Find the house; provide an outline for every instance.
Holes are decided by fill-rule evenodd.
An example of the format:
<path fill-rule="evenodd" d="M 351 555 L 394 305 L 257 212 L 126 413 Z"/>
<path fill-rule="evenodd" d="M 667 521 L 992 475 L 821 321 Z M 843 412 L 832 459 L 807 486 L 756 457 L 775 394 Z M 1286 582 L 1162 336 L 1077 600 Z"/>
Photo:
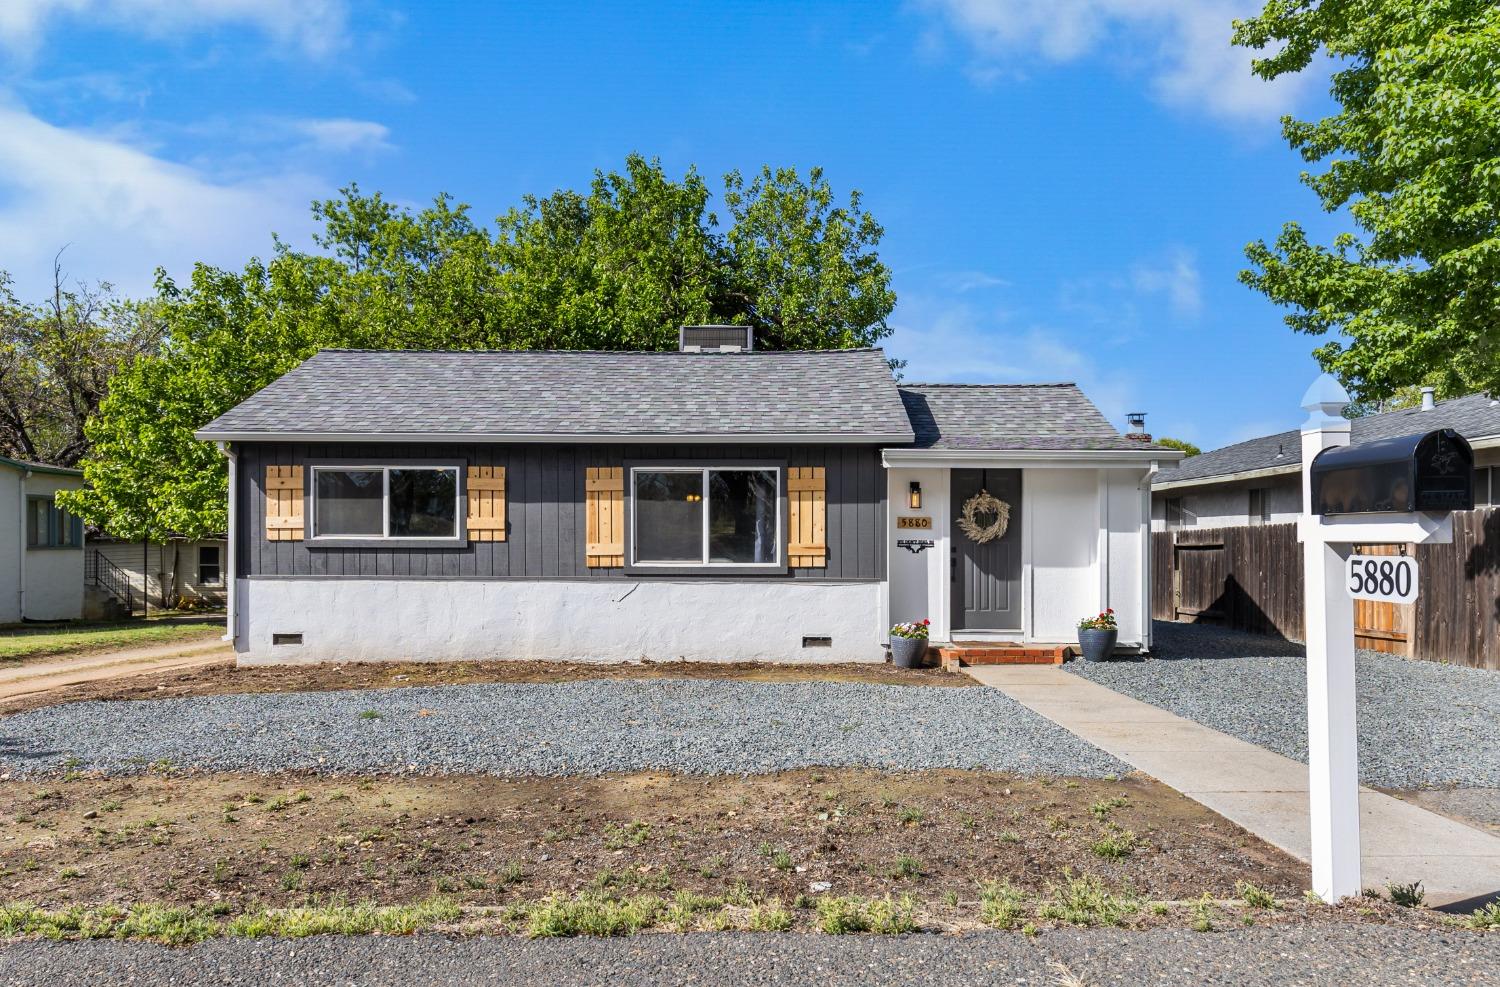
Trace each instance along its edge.
<path fill-rule="evenodd" d="M 1227 446 L 1183 460 L 1176 468 L 1165 468 L 1154 476 L 1152 491 L 1152 530 L 1162 531 L 1196 527 L 1213 528 L 1293 522 L 1302 511 L 1300 432 L 1291 430 Z M 1475 453 L 1475 507 L 1500 504 L 1500 403 L 1482 394 L 1438 402 L 1426 388 L 1421 406 L 1356 418 L 1351 422 L 1351 442 L 1358 443 L 1445 428 L 1455 429 L 1469 441 Z"/>
<path fill-rule="evenodd" d="M 1180 454 L 1122 437 L 1074 385 L 898 385 L 881 350 L 758 352 L 744 328 L 686 327 L 679 352 L 422 352 L 322 351 L 197 432 L 228 455 L 230 482 L 230 627 L 241 662 L 453 658 L 881 660 L 890 622 L 931 618 L 933 641 L 1073 642 L 1077 619 L 1110 606 L 1119 614 L 1122 647 L 1149 646 L 1147 547 L 1150 473 Z"/>
<path fill-rule="evenodd" d="M 110 600 L 126 613 L 142 611 L 148 605 L 154 609 L 186 608 L 218 609 L 225 606 L 227 599 L 225 572 L 227 541 L 224 537 L 197 539 L 173 537 L 163 542 L 128 542 L 102 535 L 89 540 L 86 562 L 86 579 L 89 585 L 104 590 Z M 99 595 L 91 593 L 85 609 Z"/>
<path fill-rule="evenodd" d="M 28 620 L 46 621 L 76 619 L 81 616 L 84 588 L 84 533 L 81 521 L 56 505 L 55 496 L 58 491 L 81 489 L 84 482 L 79 470 L 21 461 L 0 457 L 0 625 Z"/>

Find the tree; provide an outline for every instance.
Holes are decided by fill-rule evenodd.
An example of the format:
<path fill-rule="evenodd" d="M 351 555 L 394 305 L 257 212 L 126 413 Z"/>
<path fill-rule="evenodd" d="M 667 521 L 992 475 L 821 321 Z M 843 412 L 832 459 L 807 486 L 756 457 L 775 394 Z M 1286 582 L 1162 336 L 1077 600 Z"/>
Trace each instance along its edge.
<path fill-rule="evenodd" d="M 1187 441 L 1168 437 L 1160 438 L 1154 440 L 1156 444 L 1168 448 L 1183 451 L 1187 457 L 1193 457 L 1201 454 L 1201 449 L 1195 445 Z"/>
<path fill-rule="evenodd" d="M 67 287 L 60 265 L 55 261 L 53 292 L 43 304 L 29 305 L 19 302 L 9 288 L 9 278 L 0 271 L 0 455 L 64 466 L 75 466 L 89 450 L 84 423 L 98 408 L 116 371 L 137 357 L 155 352 L 161 341 L 162 327 L 156 304 L 117 299 L 108 285 Z"/>
<path fill-rule="evenodd" d="M 119 537 L 159 539 L 172 532 L 197 538 L 224 530 L 226 521 L 224 457 L 191 433 L 322 348 L 447 349 L 507 348 L 672 349 L 681 324 L 720 322 L 755 325 L 758 346 L 820 349 L 872 345 L 889 334 L 890 273 L 875 253 L 882 232 L 853 193 L 846 207 L 835 207 L 829 186 L 818 170 L 804 183 L 793 170 L 764 170 L 748 186 L 735 173 L 724 179 L 732 226 L 720 233 L 707 186 L 693 169 L 677 181 L 657 163 L 632 154 L 622 172 L 596 173 L 587 191 L 527 198 L 499 218 L 493 230 L 473 222 L 466 207 L 443 195 L 416 213 L 350 186 L 340 197 L 312 205 L 322 228 L 315 251 L 297 251 L 278 241 L 269 260 L 253 259 L 238 273 L 199 264 L 185 286 L 159 275 L 157 302 L 166 331 L 161 353 L 126 366 L 86 430 L 95 451 L 83 465 L 89 488 L 66 498 L 79 515 Z"/>
<path fill-rule="evenodd" d="M 1298 333 L 1339 336 L 1318 347 L 1314 356 L 1360 400 L 1380 399 L 1404 387 L 1431 383 L 1444 392 L 1500 391 L 1500 88 L 1494 83 L 1500 58 L 1500 9 L 1490 0 L 1269 0 L 1260 15 L 1235 24 L 1235 43 L 1276 52 L 1254 62 L 1255 71 L 1266 80 L 1305 69 L 1321 51 L 1337 61 L 1331 89 L 1340 111 L 1315 122 L 1284 118 L 1283 135 L 1307 162 L 1327 162 L 1323 171 L 1302 176 L 1328 212 L 1343 212 L 1356 229 L 1339 233 L 1328 246 L 1311 243 L 1300 225 L 1287 223 L 1273 246 L 1258 241 L 1246 247 L 1253 269 L 1241 273 L 1245 283 L 1292 310 L 1285 322 Z"/>

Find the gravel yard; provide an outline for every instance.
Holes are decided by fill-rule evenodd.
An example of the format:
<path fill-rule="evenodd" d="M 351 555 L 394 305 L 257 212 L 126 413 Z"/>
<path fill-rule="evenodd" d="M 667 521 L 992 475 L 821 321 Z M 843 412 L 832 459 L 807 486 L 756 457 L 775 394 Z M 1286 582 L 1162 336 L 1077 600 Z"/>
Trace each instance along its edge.
<path fill-rule="evenodd" d="M 1102 663 L 1068 662 L 1066 670 L 1203 724 L 1299 760 L 1306 760 L 1306 700 L 1304 651 L 1298 644 L 1206 626 L 1157 622 L 1154 629 L 1157 658 Z M 1469 788 L 1500 787 L 1500 674 L 1360 651 L 1357 668 L 1361 769 L 1364 783 L 1397 789 L 1448 785 Z"/>
<path fill-rule="evenodd" d="M 559 776 L 659 770 L 705 775 L 765 772 L 812 766 L 902 769 L 957 768 L 1096 777 L 1127 772 L 1126 766 L 994 690 L 911 687 L 818 682 L 768 684 L 731 681 L 598 681 L 553 684 L 486 684 L 258 695 L 220 695 L 144 701 L 68 703 L 0 719 L 0 765 L 17 776 L 73 769 L 119 774 L 140 773 L 163 761 L 176 768 L 264 772 L 308 770 L 329 774 L 388 772 Z"/>

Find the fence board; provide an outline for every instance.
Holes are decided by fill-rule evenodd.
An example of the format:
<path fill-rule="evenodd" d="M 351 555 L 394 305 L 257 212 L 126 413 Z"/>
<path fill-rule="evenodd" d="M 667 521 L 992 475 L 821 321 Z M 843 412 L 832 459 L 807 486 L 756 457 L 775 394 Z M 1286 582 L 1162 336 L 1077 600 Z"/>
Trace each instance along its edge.
<path fill-rule="evenodd" d="M 1152 533 L 1152 614 L 1157 619 L 1209 620 L 1234 628 L 1303 641 L 1304 613 L 1301 547 L 1293 523 L 1209 529 L 1188 529 Z M 1376 646 L 1416 658 L 1500 670 L 1500 507 L 1454 513 L 1454 541 L 1447 545 L 1423 545 L 1410 550 L 1419 564 L 1421 584 L 1416 604 L 1406 606 L 1355 602 L 1360 647 Z M 1399 552 L 1396 546 L 1358 546 L 1367 555 Z"/>

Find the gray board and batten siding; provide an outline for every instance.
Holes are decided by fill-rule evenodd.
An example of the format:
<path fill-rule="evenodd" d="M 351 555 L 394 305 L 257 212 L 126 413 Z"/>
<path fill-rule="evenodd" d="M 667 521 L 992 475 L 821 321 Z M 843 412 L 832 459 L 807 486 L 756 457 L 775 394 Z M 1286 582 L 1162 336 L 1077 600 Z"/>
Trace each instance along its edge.
<path fill-rule="evenodd" d="M 647 579 L 664 577 L 627 575 L 622 568 L 590 568 L 586 565 L 585 470 L 589 467 L 622 465 L 632 460 L 745 461 L 785 460 L 788 466 L 825 466 L 827 567 L 791 569 L 786 575 L 714 574 L 711 569 L 687 578 L 779 578 L 878 581 L 886 577 L 886 480 L 878 445 L 745 445 L 567 444 L 263 443 L 238 443 L 237 572 L 238 578 L 353 577 L 424 579 Z M 374 462 L 420 459 L 460 460 L 469 466 L 505 466 L 507 540 L 438 548 L 385 546 L 346 548 L 317 546 L 312 540 L 269 542 L 265 530 L 265 466 L 298 465 L 334 459 Z"/>

